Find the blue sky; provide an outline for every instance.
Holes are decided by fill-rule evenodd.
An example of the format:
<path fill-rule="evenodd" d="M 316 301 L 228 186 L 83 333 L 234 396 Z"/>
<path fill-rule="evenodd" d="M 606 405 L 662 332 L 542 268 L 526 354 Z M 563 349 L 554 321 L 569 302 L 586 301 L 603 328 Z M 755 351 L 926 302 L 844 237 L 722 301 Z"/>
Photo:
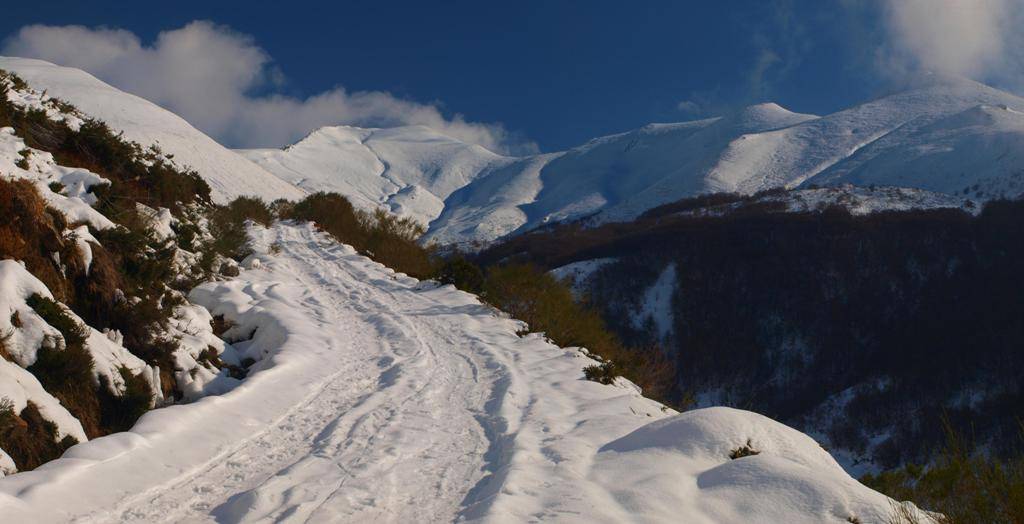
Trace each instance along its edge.
<path fill-rule="evenodd" d="M 235 115 L 217 120 L 209 107 L 189 107 L 203 92 L 218 93 L 217 86 L 185 94 L 168 94 L 144 80 L 158 76 L 146 63 L 174 64 L 147 51 L 161 32 L 176 31 L 197 20 L 211 21 L 186 37 L 212 43 L 217 34 L 228 34 L 228 46 L 252 60 L 255 78 L 240 70 L 238 80 L 222 89 L 241 91 L 246 98 L 280 95 L 296 101 L 291 110 L 280 109 L 280 114 L 299 113 L 304 100 L 343 86 L 344 94 L 334 102 L 348 107 L 324 118 L 361 125 L 434 122 L 438 115 L 424 113 L 405 123 L 403 115 L 425 108 L 435 109 L 444 125 L 459 119 L 480 128 L 460 127 L 454 132 L 471 136 L 500 122 L 500 137 L 481 140 L 493 148 L 560 150 L 596 136 L 627 130 L 652 122 L 678 121 L 716 114 L 747 104 L 771 100 L 798 112 L 829 113 L 876 95 L 891 87 L 893 76 L 879 68 L 879 56 L 892 46 L 884 0 L 735 0 L 720 2 L 605 2 L 601 1 L 441 2 L 326 2 L 319 4 L 268 2 L 164 2 L 160 3 L 80 2 L 19 3 L 5 7 L 0 32 L 7 40 L 3 51 L 34 55 L 86 69 L 107 81 L 174 109 L 205 131 L 232 146 L 282 145 L 321 123 L 327 100 L 283 133 L 247 134 L 239 131 L 247 121 Z M 103 61 L 82 51 L 85 45 L 52 46 L 53 34 L 23 35 L 18 30 L 33 24 L 124 29 L 111 37 L 135 50 L 125 58 Z M 368 90 L 407 104 L 387 106 L 387 99 L 352 96 Z M 222 58 L 233 64 L 246 61 L 226 52 Z M 185 82 L 178 73 L 162 83 Z"/>

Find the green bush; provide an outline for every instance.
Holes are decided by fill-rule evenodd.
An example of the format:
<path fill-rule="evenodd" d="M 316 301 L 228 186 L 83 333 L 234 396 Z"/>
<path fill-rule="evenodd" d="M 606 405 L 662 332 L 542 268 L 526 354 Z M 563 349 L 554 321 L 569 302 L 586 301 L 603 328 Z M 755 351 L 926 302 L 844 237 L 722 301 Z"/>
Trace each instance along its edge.
<path fill-rule="evenodd" d="M 899 469 L 864 476 L 861 480 L 864 484 L 897 500 L 910 500 L 920 507 L 941 514 L 932 519 L 938 524 L 985 523 L 1024 523 L 1024 454 L 1020 453 L 1003 458 L 984 453 L 977 447 L 973 453 L 963 438 L 946 423 L 947 442 L 937 460 L 928 467 L 909 464 Z M 895 507 L 891 521 L 897 523 L 913 523 L 918 521 L 903 507 Z"/>
<path fill-rule="evenodd" d="M 30 169 L 29 159 L 31 155 L 31 150 L 27 149 L 23 149 L 19 151 L 20 158 L 15 163 L 16 166 L 26 171 Z"/>
<path fill-rule="evenodd" d="M 740 446 L 730 451 L 729 457 L 732 461 L 740 458 L 758 455 L 760 452 L 754 448 L 750 439 L 748 439 L 745 445 Z"/>
<path fill-rule="evenodd" d="M 227 219 L 236 222 L 243 223 L 247 220 L 252 220 L 264 226 L 270 226 L 273 221 L 275 216 L 272 210 L 265 202 L 258 198 L 254 197 L 240 196 L 222 208 L 227 216 Z"/>
<path fill-rule="evenodd" d="M 456 256 L 445 261 L 438 270 L 436 279 L 443 284 L 451 284 L 461 290 L 476 294 L 482 293 L 485 281 L 485 277 L 483 271 L 476 265 L 460 256 Z"/>
<path fill-rule="evenodd" d="M 489 268 L 483 288 L 483 297 L 493 305 L 528 324 L 532 330 L 543 332 L 558 345 L 585 347 L 591 354 L 604 361 L 601 365 L 588 368 L 585 372 L 586 378 L 608 384 L 618 375 L 624 376 L 642 388 L 647 396 L 668 403 L 672 403 L 675 374 L 673 363 L 660 348 L 630 348 L 625 346 L 607 328 L 597 311 L 575 301 L 568 285 L 531 265 L 514 264 Z"/>
<path fill-rule="evenodd" d="M 425 233 L 425 228 L 413 219 L 406 217 L 398 217 L 379 209 L 371 214 L 359 213 L 366 235 L 366 244 L 364 249 L 376 260 L 384 265 L 418 278 L 428 278 L 434 275 L 433 250 L 417 244 L 417 239 Z"/>
<path fill-rule="evenodd" d="M 237 198 L 225 206 L 219 206 L 212 209 L 209 214 L 208 228 L 213 240 L 203 251 L 203 258 L 201 265 L 209 272 L 224 272 L 217 268 L 213 267 L 217 255 L 240 261 L 251 253 L 248 236 L 245 226 L 247 219 L 268 227 L 275 218 L 274 213 L 266 203 L 257 198 L 243 196 Z"/>
<path fill-rule="evenodd" d="M 101 424 L 105 431 L 116 432 L 129 430 L 142 415 L 150 409 L 153 392 L 143 373 L 134 376 L 126 367 L 122 367 L 118 370 L 125 384 L 125 389 L 121 395 L 115 395 L 109 391 L 109 385 L 103 376 L 100 381 L 99 392 L 101 410 Z"/>
<path fill-rule="evenodd" d="M 37 350 L 36 361 L 27 368 L 39 381 L 46 391 L 55 396 L 68 411 L 80 421 L 88 436 L 95 437 L 104 434 L 100 427 L 100 408 L 92 373 L 94 362 L 91 356 L 81 343 L 69 344 L 61 350 L 51 341 L 47 341 Z"/>
<path fill-rule="evenodd" d="M 68 315 L 64 309 L 57 302 L 38 294 L 32 294 L 25 302 L 45 321 L 60 332 L 67 346 L 80 345 L 85 342 L 88 332 L 86 328 Z"/>
<path fill-rule="evenodd" d="M 238 261 L 252 253 L 248 244 L 249 240 L 243 217 L 242 221 L 227 208 L 216 208 L 211 212 L 208 223 L 209 231 L 212 236 L 212 241 L 204 251 L 203 267 L 209 271 L 217 270 L 212 266 L 216 254 Z"/>
<path fill-rule="evenodd" d="M 598 382 L 602 384 L 609 385 L 614 384 L 615 378 L 619 376 L 613 362 L 604 362 L 606 363 L 591 365 L 584 368 L 584 375 L 587 380 Z"/>
<path fill-rule="evenodd" d="M 358 249 L 366 245 L 366 234 L 354 208 L 346 198 L 336 193 L 317 192 L 294 204 L 283 218 L 314 222 L 316 226 L 332 235 L 341 242 L 347 243 Z"/>

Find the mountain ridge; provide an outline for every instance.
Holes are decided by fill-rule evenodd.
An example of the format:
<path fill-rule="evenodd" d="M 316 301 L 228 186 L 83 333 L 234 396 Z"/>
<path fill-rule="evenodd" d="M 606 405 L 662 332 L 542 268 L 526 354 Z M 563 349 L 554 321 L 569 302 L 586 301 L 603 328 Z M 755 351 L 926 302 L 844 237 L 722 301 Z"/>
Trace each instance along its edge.
<path fill-rule="evenodd" d="M 568 150 L 521 157 L 504 156 L 424 126 L 388 128 L 325 126 L 284 149 L 227 150 L 168 111 L 100 82 L 86 73 L 34 60 L 2 58 L 0 65 L 21 74 L 141 143 L 157 143 L 168 156 L 200 173 L 210 184 L 217 202 L 244 194 L 270 199 L 296 199 L 315 191 L 337 191 L 365 210 L 380 208 L 414 219 L 428 227 L 423 241 L 472 249 L 545 225 L 588 218 L 588 224 L 631 220 L 652 208 L 697 195 L 719 192 L 751 194 L 768 189 L 858 185 L 906 187 L 983 200 L 1024 194 L 1024 155 L 1015 153 L 1024 140 L 1024 99 L 965 78 L 926 74 L 911 81 L 903 89 L 832 114 L 820 116 L 796 113 L 771 102 L 756 104 L 722 116 L 678 123 L 652 123 L 637 129 L 596 138 Z M 173 132 L 152 129 L 169 124 Z"/>

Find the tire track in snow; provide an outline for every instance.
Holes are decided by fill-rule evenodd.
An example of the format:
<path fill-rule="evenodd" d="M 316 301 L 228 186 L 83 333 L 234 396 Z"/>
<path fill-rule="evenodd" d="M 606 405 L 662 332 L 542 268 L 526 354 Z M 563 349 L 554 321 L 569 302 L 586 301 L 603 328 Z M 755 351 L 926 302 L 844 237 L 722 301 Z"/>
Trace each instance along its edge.
<path fill-rule="evenodd" d="M 309 230 L 277 229 L 266 232 L 280 235 L 266 241 L 282 245 L 281 257 L 287 259 L 296 278 L 307 290 L 301 302 L 325 329 L 337 330 L 339 358 L 359 354 L 279 422 L 210 462 L 197 472 L 127 501 L 114 513 L 123 522 L 243 522 L 261 520 L 312 521 L 452 521 L 460 512 L 468 494 L 493 467 L 485 462 L 494 445 L 493 416 L 486 415 L 502 385 L 505 368 L 490 356 L 478 354 L 479 348 L 454 321 L 437 326 L 438 316 L 405 314 L 408 309 L 439 307 L 427 300 L 408 303 L 417 295 L 396 281 L 384 280 L 342 260 L 353 256 L 336 244 L 325 248 Z"/>

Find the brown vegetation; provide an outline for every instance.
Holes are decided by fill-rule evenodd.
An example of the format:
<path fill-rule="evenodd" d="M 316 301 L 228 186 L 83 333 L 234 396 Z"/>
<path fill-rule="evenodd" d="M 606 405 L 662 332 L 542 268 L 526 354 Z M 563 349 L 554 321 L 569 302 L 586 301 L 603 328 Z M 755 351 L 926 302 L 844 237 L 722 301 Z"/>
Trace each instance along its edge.
<path fill-rule="evenodd" d="M 18 414 L 14 413 L 13 406 L 7 398 L 0 398 L 0 446 L 14 461 L 19 471 L 31 470 L 48 461 L 57 458 L 67 449 L 78 442 L 71 435 L 58 440 L 58 430 L 56 425 L 42 416 L 37 407 L 31 402 Z"/>
<path fill-rule="evenodd" d="M 81 266 L 80 257 L 76 246 L 71 243 L 65 242 L 61 234 L 65 226 L 63 217 L 49 210 L 33 184 L 26 180 L 11 180 L 0 177 L 0 216 L 5 217 L 0 226 L 0 259 L 13 259 L 23 261 L 29 271 L 43 282 L 60 300 L 69 300 L 74 294 L 74 290 L 63 274 L 61 268 L 53 258 L 52 253 L 57 253 L 62 264 L 73 268 Z"/>
<path fill-rule="evenodd" d="M 435 268 L 432 248 L 422 246 L 416 242 L 425 229 L 413 219 L 396 217 L 380 209 L 371 214 L 356 210 L 346 198 L 338 194 L 321 192 L 310 195 L 289 208 L 281 218 L 313 222 L 320 228 L 342 242 L 352 245 L 356 250 L 393 269 L 418 278 L 428 278 L 434 275 Z"/>
<path fill-rule="evenodd" d="M 575 301 L 568 286 L 547 273 L 529 265 L 515 264 L 488 268 L 481 296 L 493 305 L 528 324 L 532 330 L 543 332 L 558 345 L 584 347 L 594 356 L 607 362 L 587 368 L 586 378 L 610 385 L 615 376 L 624 376 L 642 388 L 645 394 L 651 398 L 674 404 L 678 399 L 673 390 L 675 374 L 672 361 L 658 348 L 630 348 L 622 344 L 616 336 L 608 330 L 598 311 Z"/>

